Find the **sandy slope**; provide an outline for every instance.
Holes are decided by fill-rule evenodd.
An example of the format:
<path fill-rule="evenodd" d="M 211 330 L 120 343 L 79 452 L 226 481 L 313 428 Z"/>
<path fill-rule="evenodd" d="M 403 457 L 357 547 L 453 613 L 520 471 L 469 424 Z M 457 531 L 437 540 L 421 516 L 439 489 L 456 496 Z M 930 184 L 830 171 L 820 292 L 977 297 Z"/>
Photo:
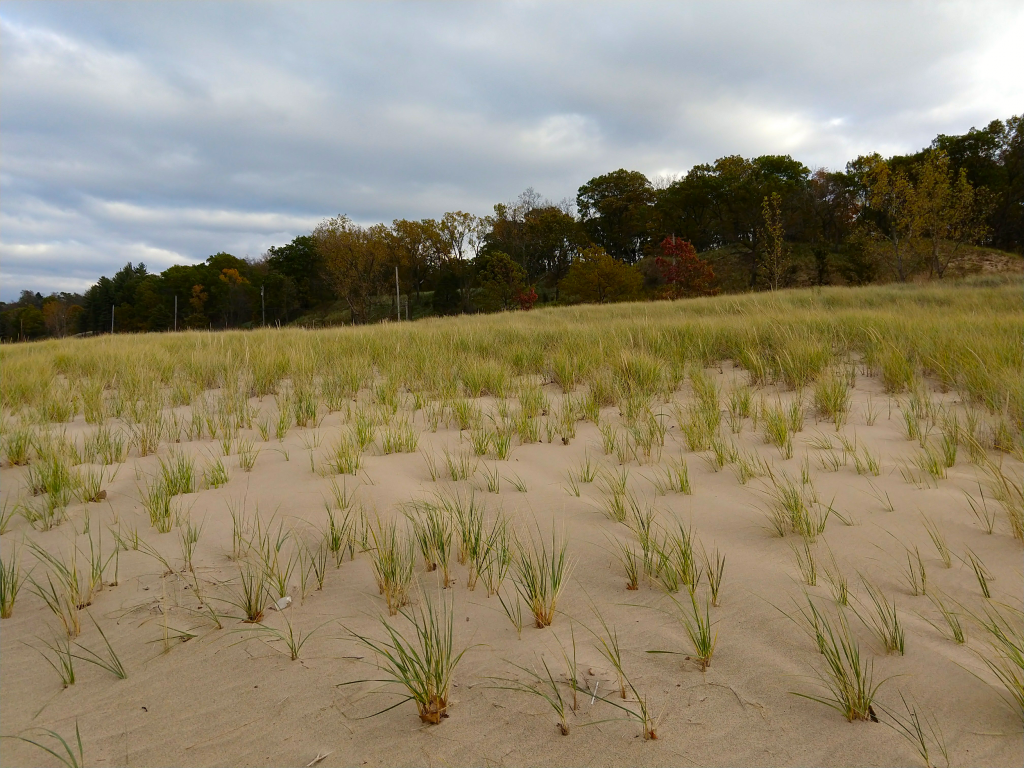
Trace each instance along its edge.
<path fill-rule="evenodd" d="M 565 472 L 588 454 L 613 467 L 594 424 L 582 424 L 571 446 L 543 443 L 516 447 L 501 473 L 518 473 L 529 489 L 524 495 L 504 481 L 497 497 L 475 481 L 489 507 L 514 512 L 522 527 L 564 525 L 577 564 L 553 628 L 516 633 L 495 599 L 465 588 L 465 568 L 455 566 L 456 638 L 471 647 L 457 671 L 450 719 L 435 727 L 421 727 L 410 702 L 370 720 L 365 718 L 395 700 L 366 686 L 338 687 L 371 672 L 341 626 L 378 634 L 377 617 L 383 610 L 366 553 L 328 573 L 325 588 L 301 600 L 295 578 L 290 620 L 306 631 L 325 623 L 294 662 L 273 647 L 235 631 L 243 625 L 231 619 L 220 632 L 188 611 L 199 604 L 185 578 L 163 575 L 155 560 L 134 550 L 120 555 L 118 587 L 105 587 L 91 607 L 130 673 L 125 681 L 80 662 L 78 682 L 66 691 L 34 648 L 53 622 L 45 606 L 26 589 L 0 631 L 0 731 L 6 735 L 41 726 L 69 734 L 79 722 L 89 765 L 304 765 L 326 752 L 322 765 L 906 765 L 920 762 L 909 744 L 882 723 L 848 723 L 835 711 L 790 693 L 818 691 L 811 673 L 822 661 L 810 637 L 784 615 L 804 591 L 788 540 L 772 537 L 765 528 L 763 482 L 740 485 L 729 467 L 716 473 L 698 456 L 686 453 L 673 425 L 662 457 L 686 455 L 695 493 L 654 497 L 650 466 L 631 465 L 632 488 L 655 501 L 663 519 L 691 522 L 707 549 L 717 546 L 727 557 L 722 606 L 713 610 L 719 645 L 706 676 L 681 656 L 646 654 L 649 649 L 688 650 L 686 637 L 664 593 L 649 583 L 630 593 L 607 540 L 629 532 L 600 513 L 597 485 L 584 485 L 581 499 L 565 492 Z M 994 575 L 992 598 L 1022 608 L 1021 548 L 1000 522 L 988 536 L 970 513 L 963 490 L 976 491 L 980 472 L 962 455 L 940 487 L 922 490 L 902 479 L 897 462 L 918 447 L 903 437 L 899 412 L 872 378 L 859 378 L 847 433 L 882 456 L 881 477 L 857 476 L 852 463 L 835 473 L 822 471 L 807 441 L 818 432 L 834 435 L 834 426 L 809 419 L 788 462 L 748 424 L 735 440 L 796 477 L 808 453 L 818 494 L 856 522 L 852 527 L 830 518 L 824 538 L 859 595 L 858 570 L 895 598 L 907 633 L 907 656 L 887 656 L 856 617 L 850 621 L 873 663 L 876 679 L 893 676 L 878 695 L 883 705 L 895 705 L 898 690 L 918 701 L 941 724 L 953 764 L 1020 765 L 1024 760 L 1021 722 L 970 649 L 955 645 L 930 623 L 942 621 L 927 597 L 913 597 L 899 575 L 905 545 L 921 547 L 931 587 L 972 608 L 983 602 L 974 573 L 956 560 L 945 570 L 920 521 L 924 511 L 941 527 L 956 555 L 973 549 Z M 231 524 L 226 501 L 240 498 L 288 526 L 323 525 L 329 481 L 312 472 L 300 429 L 293 429 L 285 441 L 289 462 L 272 439 L 248 475 L 230 458 L 231 482 L 193 496 L 192 516 L 206 521 L 196 561 L 210 595 L 227 595 L 239 571 L 230 560 Z M 560 664 L 555 638 L 568 646 L 570 616 L 574 620 L 581 679 L 604 694 L 614 686 L 614 676 L 581 623 L 596 627 L 584 590 L 619 632 L 632 680 L 661 714 L 658 741 L 644 741 L 636 724 L 619 720 L 580 727 L 615 715 L 613 708 L 585 696 L 568 738 L 556 732 L 555 717 L 540 699 L 487 687 L 487 676 L 512 674 L 506 660 L 532 666 L 540 653 Z M 356 496 L 367 509 L 395 515 L 398 503 L 430 494 L 434 487 L 419 454 L 369 456 Z M 90 505 L 91 527 L 117 519 L 133 525 L 174 563 L 178 557 L 177 533 L 155 534 L 137 500 L 136 474 L 153 472 L 158 459 L 132 457 L 108 486 L 108 502 Z M 70 524 L 47 533 L 33 532 L 19 517 L 2 540 L 4 555 L 25 535 L 54 550 L 66 546 Z M 7 739 L 0 747 L 2 765 L 47 764 L 45 754 Z M 460 443 L 456 429 L 423 434 L 419 447 L 437 452 Z M 164 607 L 171 627 L 192 630 L 198 636 L 163 653 Z M 24 469 L 2 468 L 3 498 L 16 496 Z M 322 421 L 323 451 L 340 427 L 336 413 Z M 874 427 L 864 424 L 868 394 L 882 410 Z M 215 442 L 182 444 L 197 455 L 220 454 Z M 868 483 L 890 495 L 896 511 L 884 512 Z M 98 649 L 99 635 L 86 619 L 81 642 Z M 718 375 L 724 384 L 743 374 L 728 366 Z M 81 530 L 86 508 L 76 504 L 71 516 Z M 983 649 L 979 631 L 969 627 L 970 647 Z M 824 580 L 809 590 L 829 603 Z M 270 611 L 266 622 L 283 627 L 282 615 Z M 417 571 L 429 590 L 435 578 Z M 70 431 L 87 429 L 80 417 Z"/>

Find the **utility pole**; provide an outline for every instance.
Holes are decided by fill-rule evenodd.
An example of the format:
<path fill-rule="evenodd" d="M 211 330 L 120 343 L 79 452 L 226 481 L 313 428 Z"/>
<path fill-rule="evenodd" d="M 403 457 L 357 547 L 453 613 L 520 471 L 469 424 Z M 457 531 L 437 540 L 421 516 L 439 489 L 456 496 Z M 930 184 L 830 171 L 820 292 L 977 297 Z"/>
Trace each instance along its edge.
<path fill-rule="evenodd" d="M 177 314 L 178 298 L 175 294 L 174 301 L 174 330 L 176 333 L 177 327 Z"/>
<path fill-rule="evenodd" d="M 112 335 L 114 333 L 115 311 L 115 305 L 112 305 L 111 322 L 111 331 Z"/>
<path fill-rule="evenodd" d="M 262 316 L 262 323 L 264 327 L 266 326 L 265 311 L 265 286 L 261 284 L 261 294 Z"/>
<path fill-rule="evenodd" d="M 399 273 L 397 264 L 395 268 L 396 282 L 396 304 L 397 320 L 401 322 L 400 294 Z"/>

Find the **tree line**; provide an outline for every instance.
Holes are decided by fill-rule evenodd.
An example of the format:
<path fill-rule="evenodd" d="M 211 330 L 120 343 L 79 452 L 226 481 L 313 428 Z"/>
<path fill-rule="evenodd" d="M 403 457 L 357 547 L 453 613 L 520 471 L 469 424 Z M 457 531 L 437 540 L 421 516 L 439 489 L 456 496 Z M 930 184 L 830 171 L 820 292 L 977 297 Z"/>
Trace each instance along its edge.
<path fill-rule="evenodd" d="M 923 275 L 940 278 L 958 271 L 971 250 L 982 247 L 1020 254 L 1024 248 L 1024 131 L 1020 115 L 959 135 L 940 135 L 918 153 L 884 158 L 878 153 L 856 157 L 843 170 L 811 169 L 787 154 L 749 158 L 733 155 L 691 168 L 684 176 L 651 180 L 640 172 L 620 169 L 591 179 L 580 187 L 575 200 L 552 202 L 530 189 L 483 217 L 456 211 L 437 218 L 362 226 L 343 215 L 323 220 L 314 230 L 251 260 L 220 252 L 195 265 L 174 265 L 158 275 L 132 263 L 79 294 L 23 294 L 17 302 L 0 306 L 0 333 L 5 341 L 86 333 L 162 331 L 189 328 L 247 328 L 261 325 L 363 323 L 389 318 L 525 309 L 541 304 L 671 298 L 794 286 L 905 281 Z"/>

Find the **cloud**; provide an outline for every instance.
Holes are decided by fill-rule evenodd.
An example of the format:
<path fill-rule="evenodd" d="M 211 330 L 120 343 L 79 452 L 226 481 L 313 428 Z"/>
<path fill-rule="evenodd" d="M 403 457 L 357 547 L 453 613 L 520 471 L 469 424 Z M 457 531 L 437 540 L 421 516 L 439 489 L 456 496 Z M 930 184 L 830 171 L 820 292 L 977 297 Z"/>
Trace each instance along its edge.
<path fill-rule="evenodd" d="M 652 3 L 612 4 L 530 3 L 47 4 L 8 2 L 0 6 L 0 76 L 4 80 L 3 161 L 0 170 L 0 296 L 8 300 L 20 290 L 87 285 L 132 259 L 157 269 L 222 251 L 252 256 L 310 230 L 320 218 L 343 212 L 362 222 L 435 216 L 453 208 L 482 214 L 531 185 L 550 199 L 573 198 L 578 187 L 593 176 L 624 166 L 653 174 L 678 173 L 726 154 L 790 153 L 812 166 L 839 166 L 863 151 L 890 153 L 918 150 L 939 132 L 959 132 L 1020 110 L 1024 7 L 1013 3 L 970 4 Z"/>

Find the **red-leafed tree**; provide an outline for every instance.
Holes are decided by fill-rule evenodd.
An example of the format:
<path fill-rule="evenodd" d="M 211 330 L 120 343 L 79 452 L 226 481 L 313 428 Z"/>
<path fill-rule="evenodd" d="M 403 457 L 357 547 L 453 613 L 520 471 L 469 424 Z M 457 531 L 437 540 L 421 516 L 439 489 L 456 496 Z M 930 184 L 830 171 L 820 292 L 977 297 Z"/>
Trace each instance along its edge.
<path fill-rule="evenodd" d="M 518 304 L 521 310 L 530 310 L 538 300 L 538 295 L 533 286 L 528 286 L 522 290 L 516 295 L 515 300 Z"/>
<path fill-rule="evenodd" d="M 686 297 L 713 295 L 719 292 L 713 286 L 715 277 L 712 267 L 707 261 L 699 258 L 692 244 L 688 241 L 669 236 L 663 240 L 659 246 L 661 253 L 654 261 L 665 283 L 664 292 L 665 298 L 674 299 Z"/>

